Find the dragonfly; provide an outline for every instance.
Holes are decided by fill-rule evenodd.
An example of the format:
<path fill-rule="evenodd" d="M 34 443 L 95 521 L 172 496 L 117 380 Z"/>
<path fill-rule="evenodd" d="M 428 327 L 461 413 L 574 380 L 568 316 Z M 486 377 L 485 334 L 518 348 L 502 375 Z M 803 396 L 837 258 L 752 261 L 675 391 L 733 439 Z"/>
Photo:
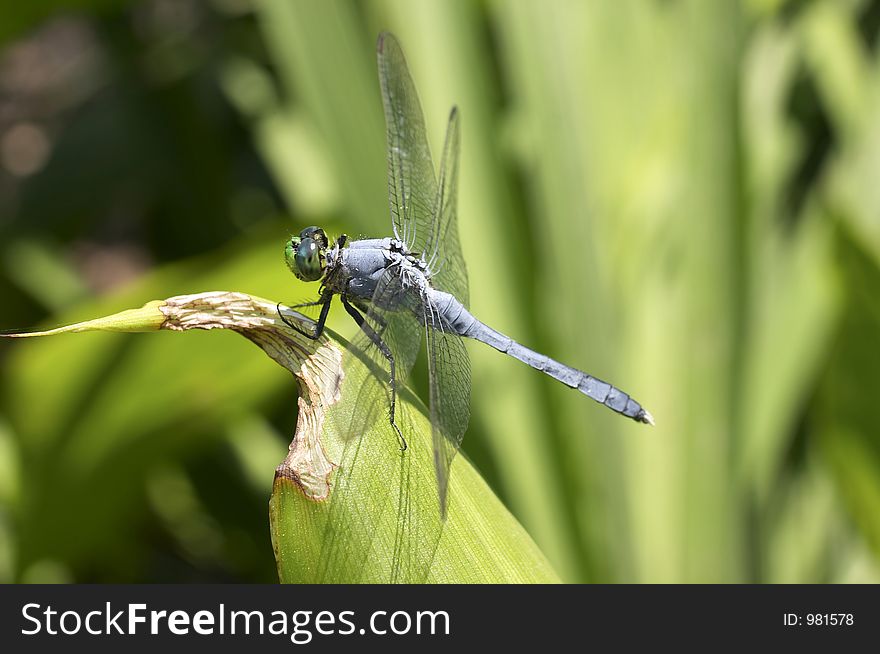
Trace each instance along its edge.
<path fill-rule="evenodd" d="M 454 106 L 449 117 L 438 177 L 431 157 L 420 103 L 399 42 L 391 33 L 381 33 L 377 46 L 378 65 L 386 127 L 389 198 L 393 237 L 350 240 L 344 233 L 332 242 L 321 227 L 309 226 L 285 243 L 284 257 L 289 270 L 303 282 L 320 282 L 319 299 L 293 307 L 320 306 L 320 316 L 306 329 L 288 321 L 288 325 L 313 340 L 322 335 L 333 297 L 338 296 L 344 308 L 361 329 L 356 347 L 368 349 L 386 366 L 388 391 L 388 421 L 404 451 L 408 445 L 395 419 L 397 392 L 409 373 L 424 340 L 427 352 L 429 407 L 434 463 L 441 513 L 445 517 L 450 466 L 460 447 L 469 422 L 470 364 L 463 337 L 482 342 L 569 386 L 616 412 L 641 423 L 653 424 L 652 415 L 630 396 L 613 385 L 528 348 L 479 320 L 469 310 L 468 277 L 460 243 L 456 208 L 460 144 L 460 117 Z"/>

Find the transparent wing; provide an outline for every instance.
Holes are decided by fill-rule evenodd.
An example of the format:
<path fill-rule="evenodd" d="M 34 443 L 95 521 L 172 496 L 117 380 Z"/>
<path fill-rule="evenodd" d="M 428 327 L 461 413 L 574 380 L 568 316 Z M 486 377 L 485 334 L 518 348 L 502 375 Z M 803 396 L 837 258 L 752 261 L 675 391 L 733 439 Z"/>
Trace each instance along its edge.
<path fill-rule="evenodd" d="M 428 264 L 433 287 L 450 293 L 466 306 L 469 302 L 468 280 L 460 245 L 457 221 L 457 188 L 460 142 L 459 112 L 453 108 L 449 119 L 441 164 L 439 185 L 435 180 L 421 107 L 400 46 L 392 35 L 382 34 L 378 44 L 379 69 L 387 128 L 390 202 L 395 235 L 406 243 L 412 251 L 423 255 Z M 469 359 L 459 336 L 427 327 L 430 403 L 434 459 L 442 515 L 445 515 L 449 467 L 460 446 L 469 418 L 470 372 Z M 433 307 L 418 307 L 418 296 L 404 313 L 412 315 L 412 309 L 431 312 Z M 426 315 L 423 325 L 440 325 L 439 317 Z M 378 290 L 372 301 L 376 311 L 383 312 Z"/>
<path fill-rule="evenodd" d="M 332 460 L 339 465 L 331 479 L 329 514 L 323 517 L 316 508 L 323 534 L 318 546 L 322 555 L 313 580 L 322 583 L 346 583 L 369 581 L 424 583 L 429 575 L 443 527 L 433 491 L 435 473 L 431 454 L 432 445 L 427 434 L 426 410 L 406 388 L 399 395 L 397 422 L 410 448 L 404 453 L 400 453 L 398 439 L 387 423 L 387 384 L 382 383 L 384 371 L 349 360 L 344 366 L 345 376 L 341 391 L 344 400 L 329 415 L 330 427 L 345 438 L 341 453 L 331 452 Z M 351 576 L 351 571 L 385 567 L 387 576 L 383 579 L 368 573 L 361 579 Z M 432 493 L 417 492 L 427 486 Z"/>
<path fill-rule="evenodd" d="M 391 268 L 385 271 L 379 281 L 371 302 L 362 302 L 354 304 L 365 318 L 368 329 L 388 347 L 394 359 L 397 391 L 401 392 L 421 346 L 423 329 L 416 316 L 420 314 L 420 302 L 416 293 L 411 289 L 404 289 L 400 282 L 399 269 Z M 380 418 L 387 423 L 391 400 L 390 362 L 365 329 L 361 329 L 353 340 L 343 360 L 343 370 L 351 358 L 355 357 L 366 363 L 372 378 L 357 381 L 350 390 L 362 399 L 357 404 L 364 409 L 361 418 L 350 425 L 348 433 L 354 436 L 362 435 Z M 389 425 L 389 435 L 395 436 Z"/>
<path fill-rule="evenodd" d="M 450 114 L 446 135 L 435 204 L 435 215 L 434 230 L 427 245 L 426 257 L 432 274 L 432 283 L 435 288 L 451 293 L 467 308 L 469 304 L 468 280 L 465 263 L 461 250 L 457 220 L 457 188 L 460 142 L 460 124 L 458 110 L 454 107 Z"/>
<path fill-rule="evenodd" d="M 390 558 L 389 580 L 425 580 L 443 529 L 449 468 L 467 425 L 470 378 L 468 358 L 459 337 L 428 329 L 431 406 L 431 444 L 411 426 L 420 420 L 409 414 L 417 401 L 398 402 L 395 420 L 410 448 L 401 456 L 397 439 L 387 422 L 390 404 L 389 363 L 373 339 L 362 330 L 348 348 L 342 365 L 346 374 L 340 390 L 350 410 L 333 413 L 334 427 L 347 439 L 334 480 L 333 514 L 328 518 L 318 579 L 334 581 L 334 570 L 357 567 L 358 561 L 349 561 L 353 554 L 343 544 L 353 536 L 369 546 L 359 551 Z M 455 212 L 459 140 L 458 113 L 453 109 L 447 132 L 439 187 L 435 176 L 419 100 L 397 39 L 387 33 L 380 36 L 377 48 L 380 80 L 387 128 L 389 196 L 394 234 L 414 252 L 431 259 L 437 270 L 432 283 L 467 303 L 467 279 L 460 250 Z M 437 324 L 416 289 L 401 284 L 399 269 L 387 269 L 370 301 L 357 304 L 368 326 L 392 352 L 395 360 L 398 398 L 410 392 L 403 386 L 418 353 L 425 324 Z M 424 498 L 424 493 L 413 493 L 412 484 L 431 469 L 437 478 L 442 514 L 413 505 Z M 382 552 L 373 525 L 384 516 L 392 516 L 397 525 L 393 552 Z M 369 433 L 380 440 L 388 455 L 376 461 L 364 461 L 362 439 Z M 380 496 L 356 491 L 369 479 L 376 479 L 378 474 L 389 492 Z M 345 525 L 347 534 L 337 533 L 337 525 Z"/>
<path fill-rule="evenodd" d="M 333 575 L 336 569 L 359 569 L 364 562 L 351 560 L 352 552 L 344 544 L 354 536 L 364 545 L 359 555 L 365 558 L 368 551 L 375 550 L 372 555 L 390 560 L 388 581 L 424 581 L 428 574 L 443 526 L 437 511 L 415 505 L 419 501 L 413 487 L 416 479 L 426 480 L 425 469 L 433 468 L 432 446 L 417 434 L 413 425 L 418 422 L 410 413 L 415 401 L 404 384 L 420 348 L 424 328 L 417 316 L 421 316 L 421 303 L 415 290 L 401 287 L 398 269 L 388 269 L 380 280 L 371 302 L 357 305 L 368 325 L 393 353 L 396 365 L 398 398 L 395 420 L 408 444 L 408 450 L 402 454 L 397 436 L 388 423 L 390 402 L 389 363 L 371 338 L 361 329 L 344 353 L 341 395 L 353 410 L 333 413 L 334 428 L 347 439 L 333 482 L 333 508 L 322 545 L 324 554 L 317 578 L 327 581 L 340 581 Z M 389 553 L 376 538 L 375 523 L 391 515 L 396 522 L 395 541 Z M 365 484 L 387 488 L 387 493 L 366 495 L 362 489 Z M 365 460 L 363 452 L 378 448 L 384 453 L 380 460 Z M 370 448 L 362 447 L 364 437 L 375 439 Z M 345 535 L 338 533 L 339 525 L 344 525 Z"/>
<path fill-rule="evenodd" d="M 422 302 L 414 288 L 406 288 L 401 284 L 399 268 L 388 268 L 383 274 L 378 283 L 371 302 L 363 304 L 369 324 L 390 349 L 395 359 L 398 387 L 402 387 L 411 370 L 420 348 L 422 340 L 422 327 L 417 317 L 421 314 Z M 372 358 L 388 367 L 388 362 L 368 336 L 362 331 L 356 340 L 355 345 L 371 352 Z"/>
<path fill-rule="evenodd" d="M 388 33 L 381 33 L 377 44 L 378 66 L 386 125 L 388 152 L 388 174 L 390 209 L 395 237 L 405 242 L 413 252 L 421 253 L 425 251 L 432 228 L 437 185 L 420 103 L 401 48 L 395 37 Z"/>
<path fill-rule="evenodd" d="M 434 463 L 438 486 L 441 514 L 445 518 L 450 464 L 458 451 L 469 422 L 470 374 L 470 363 L 462 338 L 456 334 L 429 327 L 426 329 L 429 373 L 430 413 L 434 454 Z M 436 314 L 433 325 L 439 323 Z"/>

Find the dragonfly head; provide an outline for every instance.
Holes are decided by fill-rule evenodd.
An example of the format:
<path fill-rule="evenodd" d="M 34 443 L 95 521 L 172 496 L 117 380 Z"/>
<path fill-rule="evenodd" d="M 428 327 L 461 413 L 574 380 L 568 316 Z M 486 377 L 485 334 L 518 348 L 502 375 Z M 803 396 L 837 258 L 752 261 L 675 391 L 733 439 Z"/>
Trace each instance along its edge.
<path fill-rule="evenodd" d="M 324 231 L 320 228 L 312 226 L 303 229 L 299 236 L 294 236 L 286 243 L 284 253 L 285 261 L 288 267 L 299 280 L 306 281 L 317 281 L 323 276 L 326 265 L 326 253 L 328 241 Z"/>

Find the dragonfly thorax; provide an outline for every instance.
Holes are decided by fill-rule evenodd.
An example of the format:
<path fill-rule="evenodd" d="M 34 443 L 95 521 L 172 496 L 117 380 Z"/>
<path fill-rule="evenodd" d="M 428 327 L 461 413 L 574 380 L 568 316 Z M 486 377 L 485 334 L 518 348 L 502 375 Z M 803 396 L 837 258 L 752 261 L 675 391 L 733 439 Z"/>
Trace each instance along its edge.
<path fill-rule="evenodd" d="M 410 252 L 408 246 L 402 241 L 396 238 L 391 238 L 389 244 L 390 253 L 400 256 L 395 258 L 395 263 L 403 268 L 414 268 L 423 274 L 428 275 L 428 266 L 425 260 L 417 253 Z"/>

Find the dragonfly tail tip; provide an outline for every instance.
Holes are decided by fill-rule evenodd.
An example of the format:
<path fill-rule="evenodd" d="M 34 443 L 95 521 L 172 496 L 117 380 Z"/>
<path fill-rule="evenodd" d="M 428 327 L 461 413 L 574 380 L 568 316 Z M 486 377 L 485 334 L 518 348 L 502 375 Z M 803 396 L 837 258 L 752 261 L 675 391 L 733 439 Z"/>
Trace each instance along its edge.
<path fill-rule="evenodd" d="M 649 425 L 654 426 L 655 422 L 653 417 L 646 409 L 642 409 L 639 414 L 637 418 L 638 421 Z"/>

